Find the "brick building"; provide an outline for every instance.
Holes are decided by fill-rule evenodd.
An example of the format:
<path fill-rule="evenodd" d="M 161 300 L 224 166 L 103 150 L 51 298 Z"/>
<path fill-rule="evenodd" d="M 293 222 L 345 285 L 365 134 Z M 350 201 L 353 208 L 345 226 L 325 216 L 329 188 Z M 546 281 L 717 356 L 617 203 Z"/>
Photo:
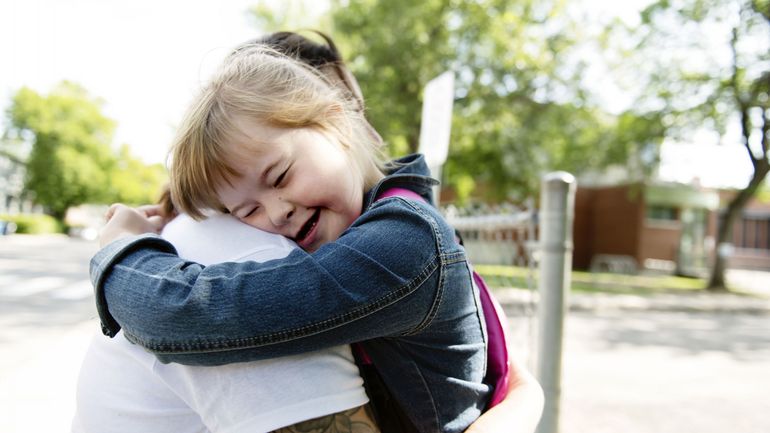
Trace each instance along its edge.
<path fill-rule="evenodd" d="M 595 187 L 577 187 L 575 206 L 573 266 L 578 269 L 618 269 L 624 271 L 643 269 L 657 269 L 687 275 L 702 275 L 707 271 L 715 249 L 715 240 L 718 220 L 721 215 L 721 204 L 725 203 L 733 192 L 702 189 L 689 185 L 673 183 L 659 183 L 649 184 L 637 183 L 623 185 Z M 770 270 L 770 204 L 755 200 L 748 205 L 734 227 L 728 266 Z"/>

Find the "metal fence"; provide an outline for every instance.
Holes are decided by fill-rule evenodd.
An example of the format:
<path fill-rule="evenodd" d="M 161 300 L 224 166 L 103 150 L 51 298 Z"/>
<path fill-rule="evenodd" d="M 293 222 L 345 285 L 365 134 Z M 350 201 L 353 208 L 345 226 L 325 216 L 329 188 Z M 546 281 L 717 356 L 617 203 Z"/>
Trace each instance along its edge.
<path fill-rule="evenodd" d="M 448 222 L 459 231 L 466 250 L 472 262 L 477 265 L 498 265 L 527 267 L 535 264 L 534 255 L 537 243 L 536 235 L 537 231 L 536 213 L 531 198 L 524 207 L 517 207 L 513 205 L 489 206 L 480 206 L 465 208 L 447 207 L 444 212 Z"/>

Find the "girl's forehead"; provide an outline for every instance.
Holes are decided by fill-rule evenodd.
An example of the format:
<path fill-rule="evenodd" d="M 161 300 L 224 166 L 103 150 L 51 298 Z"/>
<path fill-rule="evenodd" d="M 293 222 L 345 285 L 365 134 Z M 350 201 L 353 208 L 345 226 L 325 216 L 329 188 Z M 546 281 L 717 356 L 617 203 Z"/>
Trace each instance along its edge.
<path fill-rule="evenodd" d="M 240 117 L 233 120 L 234 129 L 230 134 L 226 147 L 226 157 L 228 165 L 232 166 L 240 175 L 244 175 L 246 171 L 251 171 L 265 165 L 269 165 L 273 160 L 280 159 L 289 149 L 285 144 L 293 131 L 272 126 L 261 121 Z"/>
<path fill-rule="evenodd" d="M 232 126 L 234 127 L 228 133 L 226 150 L 229 158 L 239 158 L 247 156 L 258 156 L 275 150 L 276 141 L 279 136 L 274 128 L 259 121 L 246 118 L 240 116 L 233 119 Z"/>
<path fill-rule="evenodd" d="M 276 128 L 272 127 L 263 121 L 245 116 L 233 116 L 232 123 L 233 130 L 230 133 L 230 142 L 238 147 L 251 147 L 255 151 L 259 151 L 267 145 L 274 141 L 277 134 Z"/>

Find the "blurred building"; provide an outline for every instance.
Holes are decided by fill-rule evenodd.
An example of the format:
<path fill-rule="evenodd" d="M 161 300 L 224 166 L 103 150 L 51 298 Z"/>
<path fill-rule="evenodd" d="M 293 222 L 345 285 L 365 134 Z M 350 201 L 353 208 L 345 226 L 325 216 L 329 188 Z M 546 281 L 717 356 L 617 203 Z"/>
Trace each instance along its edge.
<path fill-rule="evenodd" d="M 22 164 L 13 158 L 0 154 L 0 213 L 20 213 L 25 211 L 27 207 L 32 207 L 31 202 L 24 200 L 23 191 L 23 181 L 25 172 Z"/>
<path fill-rule="evenodd" d="M 573 264 L 575 268 L 623 272 L 631 272 L 641 269 L 652 269 L 696 276 L 707 271 L 716 249 L 715 241 L 718 224 L 724 213 L 724 205 L 735 194 L 734 190 L 703 189 L 692 185 L 659 182 L 654 184 L 635 183 L 623 185 L 590 187 L 578 186 L 575 205 Z M 727 249 L 729 267 L 770 270 L 770 204 L 755 199 L 749 203 L 734 225 L 729 244 L 722 247 Z"/>
<path fill-rule="evenodd" d="M 653 269 L 687 275 L 701 275 L 707 272 L 717 248 L 715 242 L 718 225 L 724 213 L 724 207 L 737 190 L 744 187 L 752 171 L 740 149 L 718 146 L 678 144 L 670 143 L 662 147 L 660 168 L 651 181 L 630 181 L 624 169 L 617 169 L 579 179 L 575 207 L 573 264 L 575 268 L 630 272 L 642 269 Z M 734 225 L 729 243 L 720 247 L 728 254 L 728 267 L 770 270 L 770 203 L 754 198 L 746 207 Z"/>
<path fill-rule="evenodd" d="M 709 256 L 714 248 L 712 220 L 709 216 L 717 210 L 719 205 L 719 195 L 713 191 L 699 189 L 688 185 L 658 182 L 654 183 L 635 183 L 623 185 L 588 187 L 578 185 L 575 202 L 573 266 L 578 269 L 589 269 L 616 272 L 635 272 L 639 269 L 652 269 L 688 275 L 697 275 L 707 269 Z"/>
<path fill-rule="evenodd" d="M 740 268 L 770 270 L 770 202 L 755 199 L 749 202 L 736 222 L 732 231 L 731 246 L 729 251 L 730 257 L 728 263 L 729 267 Z M 722 218 L 722 212 L 715 212 L 710 215 L 710 225 L 716 226 L 718 218 Z M 735 192 L 733 191 L 721 191 L 720 195 L 724 204 Z"/>

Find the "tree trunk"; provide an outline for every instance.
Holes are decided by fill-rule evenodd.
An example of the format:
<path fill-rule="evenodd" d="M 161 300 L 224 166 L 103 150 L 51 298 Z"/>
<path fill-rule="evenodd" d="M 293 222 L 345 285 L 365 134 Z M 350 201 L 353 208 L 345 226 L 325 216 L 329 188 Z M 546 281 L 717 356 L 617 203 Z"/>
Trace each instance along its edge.
<path fill-rule="evenodd" d="M 770 168 L 770 164 L 766 158 L 758 161 L 751 180 L 748 186 L 733 197 L 728 204 L 724 217 L 719 223 L 716 242 L 715 260 L 713 264 L 709 281 L 706 289 L 713 292 L 726 291 L 728 290 L 725 279 L 726 261 L 727 259 L 723 245 L 729 244 L 732 228 L 737 218 L 742 214 L 742 210 L 758 189 L 766 177 Z"/>

